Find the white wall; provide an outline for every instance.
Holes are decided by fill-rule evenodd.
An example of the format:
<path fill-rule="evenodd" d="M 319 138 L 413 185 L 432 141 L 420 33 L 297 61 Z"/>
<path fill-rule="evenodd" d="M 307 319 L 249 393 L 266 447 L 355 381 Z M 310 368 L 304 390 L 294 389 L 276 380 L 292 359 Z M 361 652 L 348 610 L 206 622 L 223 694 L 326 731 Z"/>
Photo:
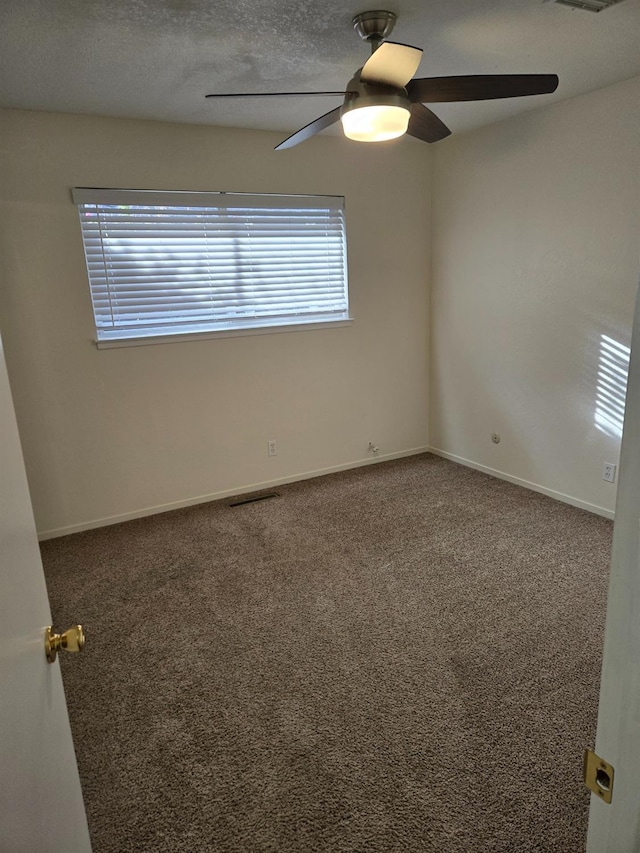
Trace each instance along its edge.
<path fill-rule="evenodd" d="M 614 426 L 607 434 L 595 423 L 597 407 L 601 421 L 615 414 L 617 391 L 600 365 L 600 345 L 603 334 L 623 346 L 629 345 L 633 306 L 640 265 L 640 77 L 443 142 L 435 147 L 432 244 L 430 441 L 433 447 L 469 464 L 494 471 L 606 513 L 614 508 L 615 487 L 601 481 L 602 462 L 618 462 L 619 437 Z M 501 434 L 500 445 L 491 443 L 491 433 Z"/>
<path fill-rule="evenodd" d="M 603 512 L 612 511 L 616 489 L 600 480 L 602 462 L 618 460 L 619 436 L 596 425 L 602 335 L 627 346 L 640 259 L 640 78 L 427 147 L 405 140 L 371 148 L 321 136 L 287 152 L 272 152 L 279 134 L 13 111 L 0 113 L 0 318 L 38 527 L 44 535 L 55 533 L 364 462 L 369 439 L 381 447 L 380 458 L 416 451 L 428 444 L 443 454 Z M 77 217 L 68 192 L 74 185 L 346 195 L 352 327 L 97 351 Z M 428 310 L 430 208 L 433 212 L 430 334 Z M 266 440 L 279 441 L 279 456 L 267 458 Z M 429 344 L 431 348 L 430 426 L 427 422 Z M 490 443 L 493 431 L 502 436 L 500 445 Z"/>
<path fill-rule="evenodd" d="M 430 176 L 430 149 L 404 140 L 370 148 L 332 137 L 318 137 L 291 151 L 272 152 L 281 135 L 190 126 L 13 111 L 1 113 L 0 218 L 0 319 L 38 529 L 46 536 L 163 507 L 250 489 L 256 485 L 364 462 L 370 439 L 380 447 L 379 458 L 419 450 L 427 444 L 427 355 Z M 95 349 L 91 308 L 76 210 L 69 197 L 72 186 L 337 194 L 346 196 L 349 274 L 353 325 L 341 328 L 103 350 Z M 278 440 L 279 456 L 267 458 L 266 440 Z"/>

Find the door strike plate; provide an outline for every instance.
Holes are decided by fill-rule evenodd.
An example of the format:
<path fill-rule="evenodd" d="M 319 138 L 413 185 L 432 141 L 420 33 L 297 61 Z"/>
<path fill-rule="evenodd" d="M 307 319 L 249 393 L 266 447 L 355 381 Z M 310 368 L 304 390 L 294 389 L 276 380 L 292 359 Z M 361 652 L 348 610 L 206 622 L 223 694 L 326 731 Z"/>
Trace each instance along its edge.
<path fill-rule="evenodd" d="M 584 779 L 585 785 L 605 803 L 610 804 L 612 800 L 614 777 L 614 767 L 602 759 L 592 750 L 586 749 L 584 755 Z"/>

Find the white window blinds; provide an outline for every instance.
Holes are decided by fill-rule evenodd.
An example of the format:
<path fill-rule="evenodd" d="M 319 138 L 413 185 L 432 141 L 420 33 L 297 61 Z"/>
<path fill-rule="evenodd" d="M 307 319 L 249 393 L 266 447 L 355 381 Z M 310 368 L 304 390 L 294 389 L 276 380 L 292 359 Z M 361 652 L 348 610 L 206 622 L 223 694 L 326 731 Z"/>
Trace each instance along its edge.
<path fill-rule="evenodd" d="M 348 302 L 343 197 L 262 195 L 114 190 L 78 188 L 73 191 L 73 201 L 78 205 L 98 341 L 331 321 L 348 319 Z"/>

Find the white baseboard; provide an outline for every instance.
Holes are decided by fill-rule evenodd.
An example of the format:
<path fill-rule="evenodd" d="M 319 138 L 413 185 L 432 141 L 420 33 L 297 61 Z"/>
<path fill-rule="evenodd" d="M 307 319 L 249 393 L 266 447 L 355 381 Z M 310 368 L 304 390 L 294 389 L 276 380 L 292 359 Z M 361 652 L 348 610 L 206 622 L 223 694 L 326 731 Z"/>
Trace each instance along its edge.
<path fill-rule="evenodd" d="M 114 524 L 229 497 L 248 493 L 343 471 L 428 452 L 429 448 L 419 447 L 393 453 L 376 455 L 376 456 L 322 469 L 284 477 L 277 479 L 244 485 L 221 491 L 160 505 L 145 508 L 135 511 L 116 515 L 67 526 L 38 532 L 38 539 L 41 541 Z"/>
<path fill-rule="evenodd" d="M 429 452 L 470 468 L 548 496 L 552 498 L 576 507 L 613 520 L 615 516 L 614 511 L 579 499 L 569 495 L 550 489 L 540 485 L 475 462 L 466 458 L 432 447 L 428 447 Z"/>

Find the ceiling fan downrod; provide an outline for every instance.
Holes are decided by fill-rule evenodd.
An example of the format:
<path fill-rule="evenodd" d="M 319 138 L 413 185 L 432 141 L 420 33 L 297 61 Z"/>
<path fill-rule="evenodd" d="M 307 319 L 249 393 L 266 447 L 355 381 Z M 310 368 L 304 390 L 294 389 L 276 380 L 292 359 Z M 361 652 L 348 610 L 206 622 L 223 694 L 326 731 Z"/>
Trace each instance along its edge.
<path fill-rule="evenodd" d="M 396 23 L 396 16 L 393 12 L 382 10 L 374 10 L 361 13 L 355 16 L 352 21 L 353 27 L 360 38 L 370 43 L 372 55 L 377 50 L 383 40 L 387 38 L 391 33 Z"/>

